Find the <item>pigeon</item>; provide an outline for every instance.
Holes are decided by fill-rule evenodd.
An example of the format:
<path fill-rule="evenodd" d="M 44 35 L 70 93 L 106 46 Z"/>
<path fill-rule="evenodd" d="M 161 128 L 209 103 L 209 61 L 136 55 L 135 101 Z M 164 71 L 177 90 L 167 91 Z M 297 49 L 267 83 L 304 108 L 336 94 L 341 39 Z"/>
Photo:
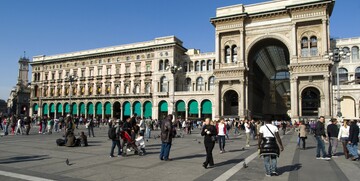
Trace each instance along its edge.
<path fill-rule="evenodd" d="M 66 159 L 65 163 L 69 166 L 70 166 L 69 159 Z"/>
<path fill-rule="evenodd" d="M 243 167 L 245 168 L 249 167 L 248 166 L 244 160 Z"/>
<path fill-rule="evenodd" d="M 148 142 L 148 139 L 146 139 L 146 142 Z"/>
<path fill-rule="evenodd" d="M 200 143 L 202 142 L 198 141 L 199 144 L 202 144 Z"/>
<path fill-rule="evenodd" d="M 241 151 L 244 151 L 246 149 L 243 147 L 242 146 Z"/>

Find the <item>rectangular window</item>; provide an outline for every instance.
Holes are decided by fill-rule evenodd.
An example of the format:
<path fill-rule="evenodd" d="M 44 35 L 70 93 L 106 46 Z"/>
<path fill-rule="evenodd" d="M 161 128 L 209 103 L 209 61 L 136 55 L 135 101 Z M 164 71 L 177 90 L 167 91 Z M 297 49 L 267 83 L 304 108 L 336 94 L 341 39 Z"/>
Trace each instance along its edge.
<path fill-rule="evenodd" d="M 101 76 L 102 74 L 102 70 L 99 66 L 98 71 L 98 76 Z"/>
<path fill-rule="evenodd" d="M 52 73 L 52 80 L 56 79 L 55 78 L 55 73 Z"/>
<path fill-rule="evenodd" d="M 136 64 L 135 69 L 136 72 L 140 72 L 140 64 Z"/>
<path fill-rule="evenodd" d="M 81 72 L 81 77 L 85 77 L 85 69 L 82 69 Z"/>
<path fill-rule="evenodd" d="M 77 71 L 74 70 L 73 73 L 74 76 L 77 76 Z"/>
<path fill-rule="evenodd" d="M 109 66 L 107 69 L 107 75 L 111 75 L 111 68 Z"/>
<path fill-rule="evenodd" d="M 91 77 L 94 76 L 94 69 L 90 69 L 90 75 Z"/>
<path fill-rule="evenodd" d="M 58 79 L 62 79 L 62 72 L 59 72 L 58 75 L 59 76 Z"/>
<path fill-rule="evenodd" d="M 125 73 L 130 73 L 130 66 L 128 65 L 126 65 Z"/>

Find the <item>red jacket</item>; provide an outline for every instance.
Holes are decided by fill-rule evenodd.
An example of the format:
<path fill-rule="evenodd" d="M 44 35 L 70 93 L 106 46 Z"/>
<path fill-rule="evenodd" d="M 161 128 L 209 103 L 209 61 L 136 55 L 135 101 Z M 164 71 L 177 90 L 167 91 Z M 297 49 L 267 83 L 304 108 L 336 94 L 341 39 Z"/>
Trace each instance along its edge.
<path fill-rule="evenodd" d="M 226 125 L 224 122 L 224 126 L 223 131 L 226 136 L 226 130 L 227 132 Z M 217 135 L 219 133 L 219 129 L 218 124 L 220 123 L 217 123 L 216 126 Z"/>

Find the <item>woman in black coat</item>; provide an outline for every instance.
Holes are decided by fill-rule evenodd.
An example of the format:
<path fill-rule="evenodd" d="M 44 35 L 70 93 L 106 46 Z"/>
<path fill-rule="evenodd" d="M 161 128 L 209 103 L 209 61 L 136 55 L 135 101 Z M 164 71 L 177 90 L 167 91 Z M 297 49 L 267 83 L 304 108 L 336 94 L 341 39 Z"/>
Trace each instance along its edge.
<path fill-rule="evenodd" d="M 211 122 L 209 118 L 206 118 L 202 130 L 201 135 L 204 136 L 204 143 L 206 151 L 206 160 L 203 164 L 204 169 L 208 168 L 208 164 L 211 167 L 215 166 L 214 165 L 213 157 L 212 155 L 212 151 L 214 147 L 215 143 L 215 140 L 211 138 L 214 137 L 215 137 L 217 133 L 216 132 L 216 128 L 215 126 L 211 124 Z"/>

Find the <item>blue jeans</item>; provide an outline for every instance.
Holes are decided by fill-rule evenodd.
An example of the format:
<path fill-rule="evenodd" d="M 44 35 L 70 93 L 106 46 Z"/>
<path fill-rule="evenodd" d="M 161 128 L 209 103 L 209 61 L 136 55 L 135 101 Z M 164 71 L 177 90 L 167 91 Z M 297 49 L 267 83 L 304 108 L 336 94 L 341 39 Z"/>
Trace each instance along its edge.
<path fill-rule="evenodd" d="M 324 141 L 323 141 L 321 136 L 315 136 L 317 143 L 316 157 L 320 157 L 320 151 L 322 152 L 322 156 L 325 157 L 327 156 L 325 149 L 325 145 Z"/>
<path fill-rule="evenodd" d="M 226 151 L 224 150 L 225 144 L 225 136 L 218 135 L 218 140 L 220 151 Z"/>
<path fill-rule="evenodd" d="M 171 147 L 171 143 L 162 142 L 160 156 L 160 160 L 167 160 L 169 159 L 169 155 Z"/>
<path fill-rule="evenodd" d="M 112 145 L 111 149 L 110 156 L 113 156 L 115 147 L 116 145 L 118 148 L 118 155 L 121 155 L 121 153 L 120 140 L 112 140 Z"/>
<path fill-rule="evenodd" d="M 353 157 L 355 159 L 357 159 L 359 157 L 358 152 L 358 143 L 355 143 L 351 144 L 347 144 L 347 148 L 349 152 Z"/>
<path fill-rule="evenodd" d="M 3 126 L 5 127 L 4 130 L 4 134 L 7 135 L 8 135 L 8 125 Z"/>
<path fill-rule="evenodd" d="M 266 155 L 262 156 L 264 157 L 264 164 L 265 170 L 267 175 L 271 175 L 271 173 L 277 172 L 277 156 L 275 155 Z"/>
<path fill-rule="evenodd" d="M 151 129 L 150 128 L 146 128 L 146 133 L 145 131 L 146 135 L 146 136 L 144 137 L 149 138 L 151 137 Z"/>

